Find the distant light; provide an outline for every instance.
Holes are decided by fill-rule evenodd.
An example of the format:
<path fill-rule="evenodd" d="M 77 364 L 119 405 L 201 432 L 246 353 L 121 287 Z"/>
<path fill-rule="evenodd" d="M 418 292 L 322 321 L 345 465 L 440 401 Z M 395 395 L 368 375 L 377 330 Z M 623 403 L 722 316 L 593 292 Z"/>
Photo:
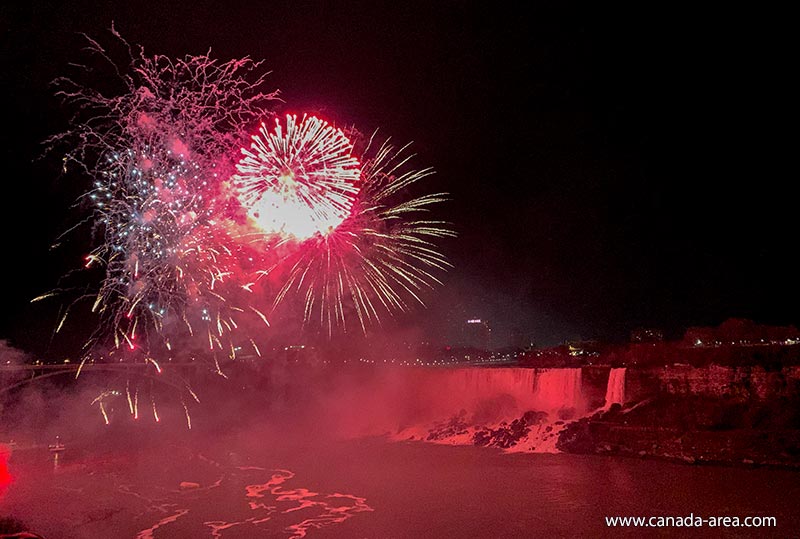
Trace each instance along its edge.
<path fill-rule="evenodd" d="M 483 323 L 481 319 L 471 319 L 466 321 L 466 323 L 471 324 L 479 324 Z"/>

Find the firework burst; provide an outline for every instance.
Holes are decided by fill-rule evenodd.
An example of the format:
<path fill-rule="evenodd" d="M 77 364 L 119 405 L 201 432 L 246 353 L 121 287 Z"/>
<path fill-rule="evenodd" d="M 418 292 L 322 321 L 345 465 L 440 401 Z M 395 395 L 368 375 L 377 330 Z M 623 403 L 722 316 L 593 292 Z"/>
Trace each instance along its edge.
<path fill-rule="evenodd" d="M 305 322 L 317 321 L 331 334 L 335 327 L 347 328 L 347 320 L 354 314 L 362 331 L 366 331 L 369 324 L 379 322 L 382 314 L 409 310 L 410 302 L 424 305 L 422 291 L 440 283 L 435 274 L 451 266 L 436 248 L 435 241 L 455 235 L 448 223 L 428 218 L 431 206 L 447 199 L 445 192 L 408 198 L 406 194 L 410 187 L 433 173 L 432 169 L 406 170 L 411 155 L 406 155 L 405 148 L 397 149 L 386 142 L 373 152 L 371 139 L 364 152 L 364 162 L 361 172 L 361 190 L 347 219 L 327 234 L 316 234 L 283 263 L 291 265 L 288 275 L 275 300 L 275 307 L 291 295 L 298 295 L 303 301 Z"/>
<path fill-rule="evenodd" d="M 189 56 L 178 60 L 132 52 L 128 70 L 119 69 L 105 49 L 90 38 L 90 51 L 113 66 L 123 90 L 107 96 L 67 78 L 57 79 L 58 95 L 78 109 L 73 129 L 48 141 L 53 148 L 66 143 L 70 148 L 64 157 L 65 169 L 75 163 L 94 179 L 94 188 L 85 195 L 93 205 L 92 223 L 101 243 L 86 257 L 86 267 L 103 266 L 106 273 L 91 309 L 101 314 L 103 323 L 93 339 L 113 338 L 116 348 L 125 343 L 132 351 L 140 341 L 148 351 L 156 342 L 170 347 L 162 332 L 166 319 L 180 319 L 189 334 L 207 333 L 211 347 L 223 348 L 218 339 L 231 324 L 231 312 L 243 308 L 232 306 L 223 291 L 237 269 L 236 243 L 231 240 L 224 190 L 233 165 L 232 156 L 243 141 L 247 127 L 270 112 L 264 107 L 276 94 L 261 92 L 265 74 L 258 75 L 260 64 L 245 58 L 222 63 L 207 56 Z M 193 327 L 193 323 L 203 324 L 205 332 Z M 115 33 L 130 53 L 131 48 Z"/>
<path fill-rule="evenodd" d="M 49 151 L 64 151 L 64 173 L 76 168 L 93 179 L 92 188 L 82 197 L 89 203 L 90 215 L 84 222 L 91 223 L 96 246 L 85 258 L 86 268 L 100 267 L 105 274 L 96 292 L 79 296 L 66 310 L 55 331 L 60 331 L 73 304 L 85 299 L 91 300 L 92 310 L 100 316 L 100 324 L 86 345 L 80 367 L 88 360 L 115 355 L 122 361 L 142 363 L 162 372 L 154 357 L 175 355 L 172 340 L 197 337 L 205 341 L 219 373 L 217 355 L 234 356 L 233 330 L 237 327 L 236 317 L 260 311 L 247 303 L 241 304 L 243 284 L 237 281 L 245 247 L 233 240 L 239 227 L 230 207 L 227 181 L 232 173 L 237 149 L 244 143 L 249 127 L 271 113 L 266 107 L 277 93 L 262 91 L 265 76 L 259 63 L 246 58 L 222 62 L 205 55 L 173 59 L 136 52 L 114 31 L 125 52 L 127 65 L 112 61 L 112 54 L 89 37 L 90 56 L 113 69 L 115 91 L 102 93 L 69 77 L 56 80 L 57 95 L 76 111 L 71 130 L 47 140 Z M 120 393 L 111 392 L 98 402 L 106 418 L 106 400 Z M 82 71 L 92 73 L 86 65 Z"/>
<path fill-rule="evenodd" d="M 279 120 L 271 133 L 263 123 L 259 135 L 254 136 L 250 150 L 242 149 L 244 157 L 237 166 L 238 173 L 234 178 L 234 184 L 239 192 L 239 199 L 259 229 L 265 233 L 305 240 L 318 233 L 326 234 L 338 227 L 351 213 L 353 201 L 359 190 L 360 167 L 358 160 L 351 155 L 353 146 L 344 132 L 315 117 L 303 116 L 299 122 L 296 116 L 286 116 L 285 131 Z"/>

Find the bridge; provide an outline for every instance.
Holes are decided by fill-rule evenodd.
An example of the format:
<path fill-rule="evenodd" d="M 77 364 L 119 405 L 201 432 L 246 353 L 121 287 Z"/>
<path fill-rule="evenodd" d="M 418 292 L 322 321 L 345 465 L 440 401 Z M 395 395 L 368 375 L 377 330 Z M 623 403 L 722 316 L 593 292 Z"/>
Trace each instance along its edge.
<path fill-rule="evenodd" d="M 136 374 L 141 377 L 149 378 L 176 388 L 184 388 L 189 379 L 195 377 L 201 370 L 208 370 L 208 365 L 201 362 L 167 362 L 168 373 L 158 369 L 151 363 L 134 363 L 120 362 L 118 363 L 85 363 L 82 367 L 77 363 L 0 365 L 0 395 L 22 386 L 48 378 L 71 374 L 76 377 L 80 368 L 80 374 L 94 372 L 108 372 L 126 375 Z M 25 376 L 20 380 L 20 374 Z"/>

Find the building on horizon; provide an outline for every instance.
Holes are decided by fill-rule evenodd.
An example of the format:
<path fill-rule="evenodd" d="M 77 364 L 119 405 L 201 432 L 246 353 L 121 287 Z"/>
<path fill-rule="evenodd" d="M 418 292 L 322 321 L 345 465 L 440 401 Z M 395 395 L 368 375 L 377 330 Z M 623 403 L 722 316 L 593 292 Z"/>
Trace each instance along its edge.
<path fill-rule="evenodd" d="M 463 333 L 462 338 L 462 344 L 467 347 L 474 348 L 480 350 L 489 350 L 491 347 L 491 328 L 487 319 L 473 318 L 466 321 L 462 329 Z"/>

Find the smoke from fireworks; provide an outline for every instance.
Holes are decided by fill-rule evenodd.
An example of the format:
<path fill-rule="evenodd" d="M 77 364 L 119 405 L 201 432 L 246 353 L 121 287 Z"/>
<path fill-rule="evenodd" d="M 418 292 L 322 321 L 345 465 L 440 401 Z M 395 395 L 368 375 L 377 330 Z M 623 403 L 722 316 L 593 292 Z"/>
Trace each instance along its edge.
<path fill-rule="evenodd" d="M 317 320 L 330 334 L 336 326 L 347 330 L 352 312 L 363 332 L 384 313 L 407 309 L 411 302 L 423 303 L 421 291 L 439 282 L 433 273 L 449 266 L 433 242 L 452 234 L 445 223 L 427 218 L 428 207 L 445 199 L 443 193 L 402 199 L 402 192 L 432 171 L 406 171 L 407 157 L 388 144 L 356 154 L 351 136 L 315 116 L 288 116 L 270 131 L 263 122 L 272 115 L 267 107 L 278 93 L 263 90 L 265 76 L 258 63 L 245 58 L 222 63 L 206 55 L 172 59 L 135 53 L 115 32 L 131 60 L 127 69 L 116 64 L 99 42 L 89 39 L 91 53 L 114 68 L 120 90 L 106 94 L 66 78 L 57 80 L 58 94 L 78 111 L 68 132 L 49 139 L 52 150 L 65 146 L 64 171 L 77 167 L 94 182 L 84 197 L 90 204 L 89 222 L 98 243 L 85 259 L 86 268 L 101 268 L 104 273 L 97 291 L 74 300 L 89 299 L 101 322 L 89 341 L 77 374 L 87 360 L 137 362 L 152 375 L 162 375 L 161 359 L 176 356 L 174 341 L 202 342 L 214 371 L 221 374 L 220 359 L 236 358 L 237 342 L 251 343 L 253 352 L 260 353 L 253 340 L 237 331 L 248 316 L 268 326 L 268 311 L 299 293 L 306 323 Z M 124 401 L 132 417 L 139 418 L 139 384 L 127 378 L 122 386 L 105 391 L 94 400 L 106 422 L 114 402 Z M 185 394 L 197 398 L 187 384 L 170 381 Z M 262 126 L 247 148 L 248 135 L 260 121 Z M 155 420 L 160 419 L 151 389 L 149 395 Z M 276 286 L 264 284 L 277 274 L 284 277 Z M 182 395 L 188 425 L 192 422 Z M 55 331 L 62 329 L 68 308 Z"/>

